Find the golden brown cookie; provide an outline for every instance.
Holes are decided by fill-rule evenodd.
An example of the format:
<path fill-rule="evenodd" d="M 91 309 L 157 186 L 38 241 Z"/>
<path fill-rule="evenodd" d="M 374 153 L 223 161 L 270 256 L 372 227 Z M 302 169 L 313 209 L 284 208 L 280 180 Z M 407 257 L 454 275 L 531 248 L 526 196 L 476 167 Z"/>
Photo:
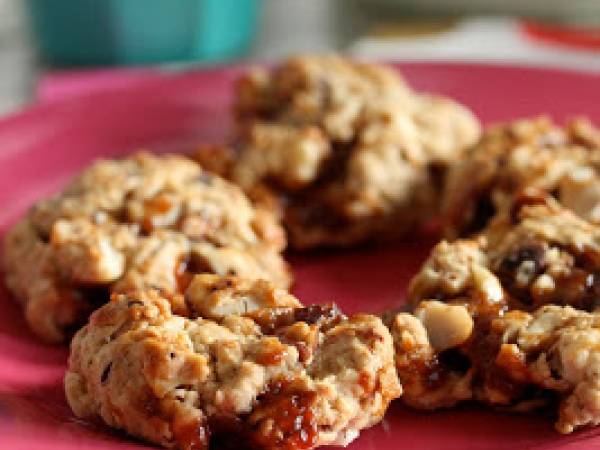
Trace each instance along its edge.
<path fill-rule="evenodd" d="M 7 285 L 24 306 L 28 323 L 39 336 L 50 342 L 63 341 L 85 322 L 90 312 L 109 300 L 109 292 L 154 287 L 173 297 L 174 304 L 181 303 L 181 294 L 194 273 L 236 274 L 252 278 L 266 278 L 283 287 L 290 285 L 290 274 L 280 253 L 285 245 L 285 235 L 272 212 L 253 206 L 239 188 L 224 180 L 203 170 L 198 164 L 182 156 L 157 156 L 141 153 L 122 160 L 103 160 L 95 163 L 76 178 L 58 195 L 38 202 L 5 238 L 4 261 Z"/>
<path fill-rule="evenodd" d="M 219 445 L 223 448 L 306 449 L 329 444 L 346 445 L 358 436 L 359 431 L 380 421 L 390 401 L 400 395 L 401 389 L 395 372 L 392 339 L 387 329 L 377 317 L 364 314 L 346 317 L 334 306 L 302 306 L 296 298 L 262 280 L 254 281 L 211 275 L 197 275 L 186 293 L 188 317 L 175 314 L 169 301 L 153 290 L 114 295 L 112 301 L 93 313 L 88 324 L 74 336 L 65 383 L 68 401 L 77 417 L 98 417 L 111 426 L 167 448 L 204 449 Z"/>
<path fill-rule="evenodd" d="M 527 411 L 544 407 L 557 409 L 557 429 L 564 433 L 587 424 L 597 424 L 600 419 L 595 403 L 600 391 L 594 391 L 595 344 L 599 320 L 595 312 L 600 304 L 600 226 L 582 219 L 550 197 L 541 195 L 538 191 L 526 190 L 497 215 L 478 237 L 438 244 L 411 283 L 408 292 L 411 313 L 388 314 L 385 319 L 391 330 L 395 345 L 397 370 L 404 389 L 403 402 L 414 407 L 429 410 L 452 406 L 466 400 L 474 400 L 489 405 L 517 411 Z"/>
<path fill-rule="evenodd" d="M 530 313 L 518 310 L 511 310 L 502 315 L 493 317 L 483 333 L 480 319 L 471 319 L 466 307 L 456 303 L 425 301 L 418 306 L 415 316 L 403 313 L 394 317 L 391 328 L 397 351 L 397 367 L 405 390 L 404 401 L 411 406 L 423 409 L 435 409 L 454 405 L 463 400 L 476 400 L 488 405 L 520 412 L 542 409 L 555 412 L 556 428 L 560 433 L 569 433 L 581 427 L 600 424 L 600 381 L 598 375 L 600 368 L 600 313 L 578 310 L 568 306 L 546 305 Z"/>
<path fill-rule="evenodd" d="M 395 70 L 384 66 L 353 61 L 337 56 L 300 56 L 289 60 L 273 70 L 258 69 L 242 78 L 238 84 L 235 99 L 238 132 L 234 150 L 224 150 L 218 168 L 252 195 L 257 188 L 271 190 L 282 202 L 284 220 L 292 247 L 300 249 L 326 246 L 348 246 L 367 241 L 391 239 L 406 235 L 429 217 L 437 204 L 439 184 L 447 165 L 462 154 L 465 148 L 475 143 L 479 136 L 479 124 L 470 111 L 452 100 L 413 92 Z M 200 161 L 213 159 L 214 149 L 198 151 Z"/>
<path fill-rule="evenodd" d="M 482 229 L 496 212 L 512 201 L 515 194 L 527 187 L 540 189 L 554 196 L 564 205 L 587 220 L 600 221 L 600 132 L 587 119 L 575 119 L 562 128 L 545 117 L 518 120 L 505 124 L 493 126 L 486 130 L 479 144 L 471 149 L 451 167 L 443 193 L 442 212 L 447 237 L 464 236 Z"/>

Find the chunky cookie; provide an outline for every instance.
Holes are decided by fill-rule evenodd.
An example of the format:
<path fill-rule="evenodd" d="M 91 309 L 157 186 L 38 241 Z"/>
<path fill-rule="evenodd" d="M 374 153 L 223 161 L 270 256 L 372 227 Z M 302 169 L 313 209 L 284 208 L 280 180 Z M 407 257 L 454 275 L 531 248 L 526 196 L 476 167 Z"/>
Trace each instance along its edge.
<path fill-rule="evenodd" d="M 285 449 L 309 449 L 321 445 L 346 445 L 358 436 L 359 431 L 380 421 L 391 400 L 402 392 L 395 370 L 392 340 L 388 330 L 377 317 L 364 314 L 346 317 L 334 306 L 302 306 L 296 298 L 262 280 L 254 281 L 205 274 L 195 276 L 186 294 L 187 317 L 175 314 L 170 301 L 154 290 L 114 294 L 112 300 L 91 315 L 90 322 L 77 333 L 73 339 L 65 385 L 68 401 L 77 417 L 99 417 L 109 425 L 168 448 L 188 449 L 229 448 Z"/>
<path fill-rule="evenodd" d="M 600 304 L 600 225 L 584 220 L 549 197 L 534 191 L 528 190 L 518 195 L 512 204 L 495 218 L 480 236 L 470 239 L 459 240 L 449 243 L 444 241 L 437 245 L 421 270 L 410 283 L 408 295 L 413 304 L 426 299 L 446 300 L 466 297 L 472 300 L 491 304 L 501 301 L 506 304 L 506 308 L 532 311 L 545 304 L 567 304 L 580 309 L 593 310 Z"/>
<path fill-rule="evenodd" d="M 64 340 L 85 322 L 90 312 L 108 301 L 111 292 L 154 287 L 171 297 L 175 307 L 182 305 L 182 293 L 194 273 L 235 274 L 251 278 L 265 278 L 284 288 L 290 284 L 290 275 L 280 253 L 285 245 L 285 236 L 274 215 L 266 210 L 254 207 L 238 187 L 205 171 L 196 163 L 183 157 L 140 154 L 121 160 L 104 160 L 95 163 L 76 178 L 57 196 L 38 202 L 5 238 L 4 259 L 7 285 L 24 306 L 27 319 L 32 329 L 45 340 L 55 342 Z"/>
<path fill-rule="evenodd" d="M 439 243 L 410 284 L 408 295 L 412 313 L 389 314 L 386 320 L 394 336 L 397 369 L 404 388 L 403 402 L 418 408 L 429 409 L 452 406 L 464 400 L 476 400 L 490 405 L 524 411 L 561 401 L 558 428 L 560 432 L 570 432 L 577 426 L 597 421 L 576 416 L 593 407 L 593 392 L 580 404 L 574 405 L 582 378 L 568 378 L 579 362 L 565 360 L 554 344 L 575 332 L 570 321 L 540 340 L 538 347 L 529 346 L 525 333 L 546 333 L 543 328 L 553 324 L 544 322 L 556 316 L 592 317 L 600 302 L 600 227 L 581 218 L 552 199 L 529 190 L 518 196 L 509 209 L 503 210 L 477 238 Z M 580 334 L 594 341 L 596 332 L 590 324 L 590 330 L 582 329 Z M 551 370 L 541 364 L 542 352 L 549 359 L 548 363 L 561 365 Z M 582 341 L 581 356 L 590 350 Z M 554 378 L 558 381 L 552 386 L 549 380 Z M 580 319 L 587 323 L 593 319 Z"/>
<path fill-rule="evenodd" d="M 482 229 L 493 215 L 514 197 L 515 193 L 527 187 L 542 189 L 554 196 L 564 205 L 588 220 L 600 221 L 600 131 L 585 119 L 576 119 L 563 128 L 543 117 L 532 119 L 519 120 L 509 123 L 491 127 L 485 132 L 479 144 L 471 149 L 450 169 L 443 194 L 442 209 L 446 235 L 450 237 L 464 236 Z"/>
<path fill-rule="evenodd" d="M 589 313 L 566 306 L 548 305 L 537 310 L 531 315 L 516 311 L 510 312 L 494 322 L 495 331 L 502 334 L 501 344 L 496 360 L 496 365 L 506 372 L 512 381 L 528 385 L 551 397 L 558 405 L 556 428 L 560 433 L 569 433 L 583 426 L 600 424 L 600 348 L 598 344 L 600 340 L 600 316 L 599 312 Z"/>
<path fill-rule="evenodd" d="M 514 309 L 491 319 L 485 334 L 479 334 L 464 306 L 425 300 L 416 310 L 416 317 L 406 313 L 397 315 L 391 325 L 398 353 L 397 362 L 400 376 L 406 391 L 404 400 L 413 406 L 430 409 L 453 405 L 460 401 L 473 399 L 498 407 L 505 407 L 522 412 L 534 409 L 555 410 L 556 430 L 562 433 L 569 433 L 583 426 L 600 424 L 600 313 L 581 311 L 568 306 L 546 305 L 530 313 Z"/>
<path fill-rule="evenodd" d="M 241 79 L 237 87 L 235 109 L 239 131 L 234 150 L 224 150 L 218 163 L 212 163 L 251 194 L 258 189 L 262 193 L 267 188 L 281 198 L 284 206 L 284 221 L 288 229 L 291 245 L 300 249 L 322 246 L 346 246 L 370 240 L 387 239 L 403 235 L 429 216 L 435 206 L 439 181 L 449 163 L 460 156 L 465 148 L 475 143 L 479 136 L 479 124 L 470 111 L 449 99 L 414 93 L 393 68 L 356 62 L 333 56 L 295 57 L 271 71 L 258 70 Z M 197 154 L 201 161 L 214 160 L 214 149 L 203 149 Z"/>

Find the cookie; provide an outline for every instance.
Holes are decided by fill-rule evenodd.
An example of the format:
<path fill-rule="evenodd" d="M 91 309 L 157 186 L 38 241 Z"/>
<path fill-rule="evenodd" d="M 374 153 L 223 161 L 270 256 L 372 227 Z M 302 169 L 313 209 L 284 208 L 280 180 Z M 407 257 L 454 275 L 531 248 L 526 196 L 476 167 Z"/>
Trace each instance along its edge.
<path fill-rule="evenodd" d="M 411 281 L 408 294 L 410 301 L 414 303 L 424 299 L 444 300 L 463 297 L 478 297 L 490 303 L 504 299 L 508 308 L 531 311 L 545 304 L 567 304 L 579 309 L 592 310 L 600 305 L 600 279 L 597 274 L 600 269 L 600 225 L 584 220 L 551 198 L 538 191 L 526 190 L 517 196 L 511 206 L 498 215 L 478 237 L 450 242 L 444 241 L 437 245 L 419 273 Z"/>
<path fill-rule="evenodd" d="M 600 361 L 600 313 L 578 310 L 569 306 L 545 305 L 530 313 L 514 310 L 493 318 L 484 335 L 477 335 L 478 328 L 472 321 L 464 306 L 425 300 L 416 310 L 417 317 L 404 313 L 393 318 L 392 330 L 398 352 L 397 363 L 406 392 L 412 393 L 403 399 L 417 408 L 433 409 L 453 405 L 464 400 L 476 400 L 495 407 L 520 412 L 542 409 L 546 412 L 553 411 L 557 431 L 566 434 L 585 426 L 594 426 L 600 424 L 598 365 Z"/>
<path fill-rule="evenodd" d="M 90 312 L 108 301 L 111 292 L 154 287 L 171 296 L 175 305 L 182 304 L 182 294 L 194 273 L 236 274 L 252 278 L 265 278 L 284 288 L 290 284 L 290 274 L 280 254 L 285 245 L 285 235 L 276 218 L 270 211 L 254 207 L 238 187 L 206 171 L 188 158 L 173 155 L 157 156 L 141 153 L 122 160 L 103 160 L 95 163 L 76 178 L 58 195 L 38 202 L 5 237 L 4 265 L 8 287 L 23 304 L 28 322 L 34 332 L 49 342 L 62 342 L 85 322 Z"/>
<path fill-rule="evenodd" d="M 509 306 L 514 309 L 531 310 L 545 304 L 563 304 L 590 311 L 600 307 L 600 225 L 583 219 L 570 210 L 560 205 L 551 197 L 545 197 L 536 191 L 527 190 L 517 196 L 511 207 L 491 222 L 485 233 L 490 268 L 500 280 L 509 298 Z"/>
<path fill-rule="evenodd" d="M 600 411 L 598 404 L 600 385 L 598 378 L 600 355 L 598 344 L 600 337 L 600 315 L 596 312 L 590 313 L 565 306 L 547 305 L 528 315 L 516 311 L 507 313 L 503 318 L 496 320 L 495 326 L 502 335 L 502 343 L 495 363 L 509 374 L 511 379 L 533 386 L 549 396 L 553 396 L 553 404 L 557 408 L 555 428 L 561 433 L 566 434 L 584 426 L 594 426 L 600 424 Z"/>
<path fill-rule="evenodd" d="M 490 127 L 484 134 L 480 142 L 453 165 L 449 171 L 442 199 L 442 214 L 446 236 L 450 238 L 465 236 L 481 230 L 495 213 L 512 200 L 515 194 L 524 188 L 531 187 L 541 189 L 554 196 L 564 205 L 587 220 L 600 221 L 600 132 L 587 119 L 576 119 L 561 127 L 544 117 L 525 119 Z"/>
<path fill-rule="evenodd" d="M 391 335 L 378 317 L 363 314 L 346 317 L 334 306 L 318 305 L 303 307 L 295 297 L 263 280 L 254 281 L 204 274 L 194 278 L 186 294 L 187 316 L 174 314 L 170 301 L 153 290 L 114 294 L 112 300 L 92 314 L 89 322 L 73 339 L 65 383 L 68 402 L 77 416 L 87 418 L 98 417 L 111 426 L 167 448 L 190 449 L 226 448 L 307 449 L 329 444 L 346 445 L 358 436 L 359 431 L 380 421 L 390 401 L 402 393 L 395 370 Z"/>
<path fill-rule="evenodd" d="M 526 411 L 557 406 L 558 431 L 569 432 L 582 425 L 598 423 L 589 413 L 595 393 L 588 391 L 582 403 L 575 404 L 581 384 L 588 385 L 587 374 L 574 379 L 568 374 L 581 369 L 575 355 L 586 355 L 596 335 L 594 313 L 600 303 L 600 226 L 583 219 L 539 191 L 526 190 L 496 216 L 480 235 L 474 238 L 439 243 L 409 285 L 408 296 L 412 313 L 389 314 L 385 317 L 395 341 L 397 369 L 404 388 L 403 402 L 413 407 L 430 410 L 453 406 L 463 401 L 470 400 L 515 411 Z M 577 336 L 579 347 L 566 350 L 557 348 Z M 558 322 L 559 317 L 579 317 L 575 319 Z"/>
<path fill-rule="evenodd" d="M 258 69 L 244 77 L 238 83 L 235 100 L 238 133 L 233 150 L 224 150 L 220 163 L 215 165 L 251 195 L 256 189 L 269 190 L 282 201 L 284 222 L 287 227 L 291 245 L 298 249 L 333 246 L 349 246 L 368 241 L 391 239 L 406 235 L 429 217 L 437 205 L 438 189 L 446 167 L 479 138 L 479 123 L 467 108 L 449 99 L 413 92 L 395 70 L 384 66 L 350 61 L 337 56 L 305 56 L 293 58 L 271 71 Z M 213 159 L 214 152 L 203 149 L 197 153 L 201 161 Z"/>

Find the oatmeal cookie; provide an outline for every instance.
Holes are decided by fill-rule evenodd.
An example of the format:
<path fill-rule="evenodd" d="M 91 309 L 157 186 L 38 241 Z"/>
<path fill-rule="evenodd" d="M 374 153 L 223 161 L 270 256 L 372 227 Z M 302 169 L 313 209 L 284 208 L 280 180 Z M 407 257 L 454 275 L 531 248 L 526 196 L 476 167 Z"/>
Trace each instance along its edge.
<path fill-rule="evenodd" d="M 496 359 L 496 364 L 506 371 L 511 379 L 521 383 L 527 383 L 548 392 L 558 401 L 556 429 L 562 433 L 569 433 L 583 426 L 600 424 L 600 341 L 600 316 L 598 312 L 590 313 L 567 306 L 546 305 L 531 315 L 514 311 L 495 321 L 494 326 L 502 335 L 502 344 Z"/>
<path fill-rule="evenodd" d="M 449 171 L 442 201 L 442 213 L 446 235 L 451 238 L 462 236 L 481 230 L 493 215 L 514 197 L 515 193 L 527 187 L 534 187 L 552 194 L 564 205 L 586 219 L 600 222 L 600 132 L 586 119 L 575 119 L 561 128 L 546 117 L 519 120 L 509 123 L 490 127 L 484 134 L 479 144 L 468 151 Z"/>
<path fill-rule="evenodd" d="M 402 393 L 394 367 L 392 337 L 379 318 L 367 315 L 345 316 L 333 306 L 302 306 L 296 298 L 263 280 L 253 281 L 204 274 L 195 276 L 186 294 L 188 317 L 175 314 L 169 301 L 153 290 L 114 294 L 112 301 L 92 314 L 89 322 L 73 339 L 65 383 L 68 402 L 78 417 L 99 417 L 109 425 L 168 448 L 203 449 L 217 445 L 223 448 L 308 449 L 321 445 L 346 445 L 358 436 L 360 430 L 380 421 L 390 401 Z"/>
<path fill-rule="evenodd" d="M 530 311 L 544 304 L 564 304 L 588 311 L 596 309 L 600 304 L 600 225 L 583 219 L 561 205 L 551 197 L 541 195 L 536 191 L 527 190 L 517 196 L 512 205 L 494 219 L 485 231 L 490 270 L 497 276 L 506 292 L 510 308 Z"/>
<path fill-rule="evenodd" d="M 290 284 L 290 275 L 280 253 L 285 245 L 285 235 L 275 216 L 267 210 L 254 207 L 238 187 L 205 171 L 195 162 L 180 156 L 154 156 L 142 153 L 122 160 L 104 160 L 95 163 L 72 181 L 59 195 L 38 202 L 5 237 L 4 262 L 7 285 L 24 306 L 27 319 L 32 329 L 47 341 L 58 342 L 67 338 L 84 322 L 91 311 L 108 301 L 111 290 L 121 291 L 152 286 L 171 296 L 176 304 L 182 304 L 182 293 L 194 273 L 236 274 L 252 278 L 266 278 L 283 287 Z"/>
<path fill-rule="evenodd" d="M 474 301 L 484 299 L 488 303 L 504 301 L 507 308 L 531 311 L 545 304 L 567 304 L 577 308 L 591 311 L 600 305 L 600 225 L 585 220 L 561 205 L 557 201 L 541 192 L 528 189 L 517 195 L 513 202 L 493 219 L 485 230 L 477 237 L 449 242 L 444 241 L 436 246 L 418 274 L 412 279 L 408 291 L 408 297 L 413 304 L 426 299 L 444 300 L 465 297 Z"/>
<path fill-rule="evenodd" d="M 556 429 L 561 433 L 569 433 L 580 427 L 600 424 L 600 313 L 581 311 L 568 306 L 546 305 L 530 314 L 519 310 L 512 310 L 492 320 L 485 335 L 469 337 L 469 333 L 477 333 L 465 307 L 427 300 L 417 307 L 417 317 L 405 313 L 395 317 L 392 328 L 397 350 L 401 350 L 397 359 L 401 379 L 406 390 L 412 389 L 412 394 L 408 399 L 413 406 L 431 408 L 452 405 L 462 400 L 473 399 L 495 406 L 508 406 L 520 412 L 543 407 L 545 411 L 556 411 Z M 466 359 L 463 352 L 472 357 L 474 345 L 469 349 L 469 341 L 477 342 L 479 359 Z"/>
<path fill-rule="evenodd" d="M 397 369 L 404 388 L 403 402 L 418 408 L 429 409 L 452 406 L 463 400 L 476 400 L 487 404 L 519 410 L 529 410 L 548 403 L 555 394 L 550 395 L 544 385 L 531 381 L 530 366 L 525 367 L 522 361 L 530 362 L 532 358 L 506 353 L 508 326 L 514 328 L 531 315 L 542 315 L 551 304 L 561 311 L 576 311 L 584 315 L 596 310 L 600 303 L 600 227 L 579 217 L 552 198 L 537 191 L 527 190 L 519 195 L 509 208 L 502 210 L 479 237 L 438 244 L 420 271 L 409 284 L 408 295 L 410 310 L 414 313 L 388 314 L 386 320 L 394 336 Z"/>
<path fill-rule="evenodd" d="M 242 78 L 237 87 L 235 105 L 238 129 L 235 150 L 224 150 L 217 166 L 221 172 L 242 186 L 250 194 L 259 187 L 269 189 L 282 199 L 284 221 L 288 229 L 291 245 L 299 249 L 323 246 L 346 246 L 366 241 L 395 238 L 411 231 L 431 214 L 438 197 L 439 178 L 443 176 L 446 166 L 479 138 L 479 124 L 471 112 L 452 100 L 413 92 L 395 70 L 384 66 L 355 62 L 334 56 L 304 56 L 291 59 L 272 71 L 259 69 Z M 201 161 L 215 158 L 214 149 L 201 149 L 197 155 Z"/>

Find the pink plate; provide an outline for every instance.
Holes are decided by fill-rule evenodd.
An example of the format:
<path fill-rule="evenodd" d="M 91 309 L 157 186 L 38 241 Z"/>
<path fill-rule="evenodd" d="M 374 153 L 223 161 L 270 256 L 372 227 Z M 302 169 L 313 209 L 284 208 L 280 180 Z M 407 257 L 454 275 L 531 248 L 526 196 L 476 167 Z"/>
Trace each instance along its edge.
<path fill-rule="evenodd" d="M 239 69 L 227 68 L 171 75 L 149 74 L 132 83 L 123 83 L 102 91 L 44 104 L 0 122 L 0 205 L 0 231 L 14 222 L 34 200 L 57 189 L 75 172 L 96 157 L 120 155 L 141 147 L 157 151 L 189 151 L 199 142 L 223 140 L 229 126 L 227 111 L 232 80 L 239 74 Z M 28 330 L 18 308 L 8 294 L 2 291 L 0 322 L 0 449 L 78 449 L 109 450 L 148 447 L 122 434 L 77 420 L 71 413 L 65 401 L 62 386 L 67 349 L 40 344 Z M 400 68 L 416 88 L 449 95 L 469 105 L 487 122 L 529 115 L 548 113 L 560 120 L 583 113 L 600 121 L 600 77 L 563 71 L 480 65 L 446 64 L 400 64 Z M 365 432 L 350 448 L 354 450 L 423 449 L 493 449 L 600 448 L 600 434 L 591 428 L 562 438 L 553 431 L 551 419 L 539 416 L 527 417 L 490 412 L 472 407 L 427 414 L 409 411 L 396 403 L 389 411 L 383 423 Z M 304 301 L 335 300 L 348 312 L 363 311 L 377 312 L 402 303 L 407 280 L 427 254 L 430 242 L 397 245 L 383 249 L 291 256 L 297 280 L 295 291 Z"/>

